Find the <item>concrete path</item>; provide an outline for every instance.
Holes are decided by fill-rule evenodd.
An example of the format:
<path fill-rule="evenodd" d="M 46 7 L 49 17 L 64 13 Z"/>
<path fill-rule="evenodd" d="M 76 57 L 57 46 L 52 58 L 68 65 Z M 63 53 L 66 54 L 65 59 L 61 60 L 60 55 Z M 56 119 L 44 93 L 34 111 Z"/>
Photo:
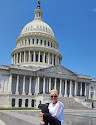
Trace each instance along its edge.
<path fill-rule="evenodd" d="M 0 121 L 0 125 L 6 125 L 1 119 Z"/>
<path fill-rule="evenodd" d="M 0 118 L 4 123 L 5 121 L 5 125 L 39 125 L 40 123 L 40 111 L 26 110 L 12 110 L 8 111 L 10 110 L 4 111 L 6 110 L 0 110 Z M 65 125 L 96 125 L 96 110 L 79 110 L 65 109 L 64 111 Z M 1 123 L 0 125 L 2 125 Z"/>
<path fill-rule="evenodd" d="M 23 125 L 22 123 L 25 121 L 29 125 L 29 123 L 31 123 L 31 125 L 39 125 L 40 124 L 40 118 L 35 116 L 30 116 L 30 115 L 27 115 L 31 113 L 31 114 L 34 114 L 34 111 L 23 111 L 23 114 L 22 111 L 13 111 L 11 110 L 11 111 L 5 111 L 5 110 L 1 110 L 0 113 L 3 113 L 3 115 L 6 114 L 7 116 L 11 116 L 11 120 L 13 121 L 12 118 L 14 119 L 15 118 L 15 121 L 14 122 L 18 122 L 20 120 L 21 121 L 21 125 Z M 35 112 L 38 112 L 39 113 L 40 111 L 35 111 Z M 17 123 L 16 125 L 18 125 Z M 8 125 L 8 122 L 7 125 Z M 29 112 L 31 112 L 29 113 Z M 28 113 L 27 112 L 28 112 Z M 27 113 L 27 114 L 26 113 Z M 12 124 L 12 123 L 11 123 Z"/>

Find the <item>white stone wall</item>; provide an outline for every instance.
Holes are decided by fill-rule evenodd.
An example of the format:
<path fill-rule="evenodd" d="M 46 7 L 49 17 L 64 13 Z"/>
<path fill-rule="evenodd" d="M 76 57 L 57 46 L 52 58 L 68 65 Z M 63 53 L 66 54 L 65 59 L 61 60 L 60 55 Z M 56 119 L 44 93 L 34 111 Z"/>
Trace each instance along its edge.
<path fill-rule="evenodd" d="M 0 95 L 0 108 L 8 108 L 8 100 L 9 102 L 8 97 L 7 95 Z"/>
<path fill-rule="evenodd" d="M 4 70 L 0 70 L 0 93 L 3 94 L 1 93 L 5 94 L 8 93 L 8 88 L 9 78 L 8 71 Z"/>

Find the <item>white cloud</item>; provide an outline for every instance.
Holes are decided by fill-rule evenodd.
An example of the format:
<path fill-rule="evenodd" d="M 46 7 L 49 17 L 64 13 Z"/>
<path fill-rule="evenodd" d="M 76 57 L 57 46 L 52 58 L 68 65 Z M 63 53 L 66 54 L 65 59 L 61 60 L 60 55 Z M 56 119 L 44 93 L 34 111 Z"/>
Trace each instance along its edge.
<path fill-rule="evenodd" d="M 96 8 L 95 9 L 94 7 L 93 12 L 96 12 Z"/>

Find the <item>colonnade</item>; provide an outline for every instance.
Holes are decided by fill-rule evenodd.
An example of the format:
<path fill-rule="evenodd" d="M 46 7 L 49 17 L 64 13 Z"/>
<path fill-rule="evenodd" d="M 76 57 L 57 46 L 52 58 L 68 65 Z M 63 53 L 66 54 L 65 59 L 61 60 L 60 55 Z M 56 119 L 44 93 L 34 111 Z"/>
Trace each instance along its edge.
<path fill-rule="evenodd" d="M 25 39 L 23 40 L 17 41 L 16 46 L 19 47 L 24 46 L 28 45 L 26 46 L 31 45 L 39 45 L 40 46 L 41 45 L 45 47 L 49 47 L 57 49 L 58 47 L 58 45 L 53 41 L 43 39 L 37 38 L 38 39 L 34 38 L 27 38 L 29 39 Z"/>
<path fill-rule="evenodd" d="M 61 64 L 61 57 L 55 54 L 50 53 L 46 52 L 38 51 L 22 51 L 24 52 L 17 53 L 12 56 L 12 64 L 16 64 L 27 63 L 25 62 L 29 63 L 34 62 L 45 63 L 54 65 L 58 65 Z"/>
<path fill-rule="evenodd" d="M 87 83 L 78 82 L 74 80 L 61 79 L 60 77 L 60 79 L 56 78 L 53 78 L 44 77 L 42 78 L 43 80 L 41 84 L 40 78 L 41 78 L 40 76 L 36 76 L 35 78 L 36 80 L 35 84 L 35 88 L 34 95 L 44 94 L 46 93 L 50 93 L 51 89 L 57 89 L 58 91 L 59 97 L 68 97 L 79 96 L 77 95 L 82 96 L 88 96 L 87 93 L 88 89 L 87 91 L 88 88 L 86 87 L 87 85 Z M 31 90 L 33 86 L 32 82 L 32 78 L 34 77 L 30 76 L 29 79 L 29 84 L 28 82 L 29 86 L 28 84 L 29 90 L 28 95 L 32 95 L 33 94 Z M 25 88 L 26 90 L 25 86 L 26 82 L 26 76 L 23 76 L 23 81 L 22 85 L 23 83 L 22 95 L 26 95 Z M 19 92 L 19 75 L 17 75 L 16 91 L 15 95 L 16 93 L 18 96 Z M 9 84 L 9 93 L 12 93 L 12 74 L 10 75 Z M 40 92 L 40 88 L 42 85 L 42 93 Z M 53 79 L 53 83 L 52 80 L 52 79 Z M 54 85 L 53 87 L 51 86 Z M 80 95 L 79 93 L 80 91 Z"/>

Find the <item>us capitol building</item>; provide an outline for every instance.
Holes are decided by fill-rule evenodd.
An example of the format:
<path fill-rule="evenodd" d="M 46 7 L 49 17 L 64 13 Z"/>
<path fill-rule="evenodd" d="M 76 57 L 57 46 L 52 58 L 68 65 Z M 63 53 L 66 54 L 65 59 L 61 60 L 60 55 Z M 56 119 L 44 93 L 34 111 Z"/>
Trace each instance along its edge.
<path fill-rule="evenodd" d="M 77 74 L 64 67 L 61 65 L 62 57 L 61 53 L 58 51 L 59 45 L 50 26 L 43 21 L 42 16 L 43 12 L 40 8 L 40 1 L 38 1 L 38 8 L 34 11 L 35 15 L 35 16 L 34 20 L 26 25 L 23 29 L 20 35 L 16 41 L 16 48 L 13 50 L 11 54 L 12 58 L 12 64 L 9 66 L 0 66 L 0 108 L 13 108 L 11 107 L 20 108 L 30 108 L 35 107 L 37 108 L 40 103 L 46 103 L 50 102 L 49 95 L 50 90 L 54 88 L 58 90 L 58 93 L 59 97 L 64 98 L 72 98 L 87 97 L 85 98 L 96 100 L 96 79 L 92 79 L 90 76 L 80 75 Z"/>

